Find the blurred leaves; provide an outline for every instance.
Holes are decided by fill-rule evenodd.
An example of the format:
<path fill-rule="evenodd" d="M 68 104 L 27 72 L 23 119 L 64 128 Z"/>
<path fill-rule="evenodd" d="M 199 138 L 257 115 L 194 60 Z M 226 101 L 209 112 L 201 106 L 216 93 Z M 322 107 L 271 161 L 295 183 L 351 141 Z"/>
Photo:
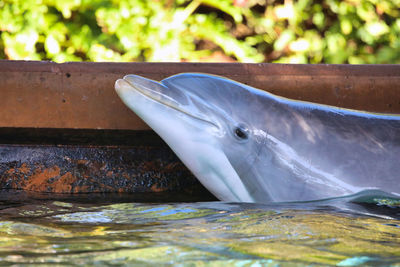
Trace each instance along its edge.
<path fill-rule="evenodd" d="M 224 53 L 227 60 L 235 60 L 242 62 L 323 63 L 349 63 L 353 64 L 374 63 L 400 63 L 400 0 L 326 0 L 322 1 L 310 0 L 286 1 L 260 0 L 221 0 L 217 1 L 207 0 L 157 0 L 152 1 L 132 0 L 0 0 L 0 58 L 34 60 L 46 59 L 58 62 L 87 60 L 96 61 L 211 61 L 214 55 Z"/>

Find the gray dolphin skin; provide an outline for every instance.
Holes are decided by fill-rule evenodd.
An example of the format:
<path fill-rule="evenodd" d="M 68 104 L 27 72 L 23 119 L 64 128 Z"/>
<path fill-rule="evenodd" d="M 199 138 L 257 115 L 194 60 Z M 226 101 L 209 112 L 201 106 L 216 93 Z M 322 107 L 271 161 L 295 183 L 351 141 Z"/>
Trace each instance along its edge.
<path fill-rule="evenodd" d="M 185 73 L 169 77 L 159 82 L 134 75 L 128 75 L 116 81 L 115 88 L 122 101 L 150 126 L 170 147 L 206 188 L 222 201 L 261 202 L 307 201 L 347 196 L 367 190 L 379 190 L 400 198 L 400 116 L 370 113 L 287 99 L 222 77 L 197 73 Z"/>

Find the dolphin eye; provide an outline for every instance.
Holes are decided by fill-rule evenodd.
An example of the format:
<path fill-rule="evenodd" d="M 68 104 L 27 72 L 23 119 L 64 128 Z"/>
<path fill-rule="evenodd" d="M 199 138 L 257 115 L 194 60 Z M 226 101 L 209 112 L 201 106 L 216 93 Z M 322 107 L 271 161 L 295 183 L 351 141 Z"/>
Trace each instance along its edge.
<path fill-rule="evenodd" d="M 248 130 L 245 128 L 241 126 L 234 128 L 234 133 L 235 137 L 236 137 L 241 140 L 245 140 L 248 139 Z"/>

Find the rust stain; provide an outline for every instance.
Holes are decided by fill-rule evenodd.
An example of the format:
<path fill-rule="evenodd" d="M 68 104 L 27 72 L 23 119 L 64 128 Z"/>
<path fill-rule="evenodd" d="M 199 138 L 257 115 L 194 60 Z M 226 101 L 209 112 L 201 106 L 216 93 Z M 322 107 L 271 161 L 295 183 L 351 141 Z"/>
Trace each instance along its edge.
<path fill-rule="evenodd" d="M 158 164 L 154 161 L 145 161 L 147 162 L 143 162 L 141 166 L 140 166 L 143 171 L 149 171 L 157 169 L 159 169 L 160 166 L 157 166 L 160 164 Z"/>
<path fill-rule="evenodd" d="M 156 185 L 155 183 L 152 187 L 151 185 L 151 191 L 154 192 L 165 192 L 166 190 L 166 188 L 158 187 L 157 183 Z"/>
<path fill-rule="evenodd" d="M 165 172 L 170 172 L 168 173 L 179 171 L 185 170 L 186 167 L 178 162 L 173 162 L 175 163 L 170 163 L 165 166 L 164 165 Z"/>
<path fill-rule="evenodd" d="M 57 182 L 54 187 L 54 191 L 60 193 L 65 193 L 72 192 L 72 184 L 76 181 L 76 177 L 72 176 L 73 175 L 69 172 L 67 172 L 58 179 Z"/>
<path fill-rule="evenodd" d="M 87 160 L 77 160 L 76 163 L 82 165 L 86 165 L 90 162 Z"/>
<path fill-rule="evenodd" d="M 33 174 L 27 182 L 23 187 L 24 190 L 39 191 L 40 191 L 44 192 L 48 190 L 49 182 L 50 179 L 55 179 L 60 176 L 60 169 L 56 166 L 53 167 L 41 170 L 40 168 L 34 170 Z"/>
<path fill-rule="evenodd" d="M 125 178 L 125 179 L 129 180 L 130 178 L 129 174 L 128 174 L 124 172 L 125 173 L 122 173 L 121 177 Z"/>
<path fill-rule="evenodd" d="M 60 167 L 56 165 L 46 168 L 41 163 L 30 167 L 25 162 L 19 167 L 9 169 L 5 171 L 3 176 L 8 177 L 9 185 L 12 189 L 16 189 L 40 192 L 67 193 L 113 192 L 118 192 L 122 193 L 129 192 L 130 187 L 121 187 L 121 178 L 127 182 L 122 182 L 123 185 L 128 185 L 134 181 L 137 177 L 126 172 L 119 173 L 118 170 L 104 170 L 104 164 L 94 164 L 87 160 L 79 160 L 75 161 L 78 165 L 84 165 L 89 168 L 79 169 L 79 178 L 68 171 L 64 173 Z M 184 169 L 180 165 L 175 163 L 167 164 L 163 164 L 159 162 L 144 162 L 137 170 L 144 175 L 146 179 L 150 178 L 155 180 L 150 180 L 145 183 L 149 185 L 147 191 L 154 192 L 165 192 L 171 189 L 176 184 L 162 184 L 166 177 L 164 173 L 172 173 L 180 169 Z M 90 187 L 87 184 L 97 184 L 97 188 Z M 103 172 L 103 179 L 99 171 L 99 167 Z M 86 184 L 82 185 L 76 185 L 79 181 Z M 140 191 L 146 190 L 142 188 L 143 182 Z M 98 173 L 98 179 L 96 179 L 96 173 Z"/>
<path fill-rule="evenodd" d="M 16 170 L 13 168 L 8 168 L 10 169 L 6 170 L 5 174 L 10 175 L 14 174 L 15 172 L 16 174 Z"/>
<path fill-rule="evenodd" d="M 30 169 L 29 169 L 27 164 L 25 163 L 23 163 L 19 169 L 19 172 L 23 174 L 28 174 L 30 171 Z"/>
<path fill-rule="evenodd" d="M 61 169 L 57 166 L 53 166 L 49 168 L 42 168 L 42 166 L 37 166 L 31 170 L 25 162 L 18 168 L 11 168 L 5 172 L 11 178 L 12 182 L 10 183 L 11 189 L 16 189 L 40 192 L 69 193 L 85 193 L 90 191 L 88 186 L 72 186 L 78 181 L 77 177 L 73 176 L 71 172 L 67 172 L 61 175 Z"/>

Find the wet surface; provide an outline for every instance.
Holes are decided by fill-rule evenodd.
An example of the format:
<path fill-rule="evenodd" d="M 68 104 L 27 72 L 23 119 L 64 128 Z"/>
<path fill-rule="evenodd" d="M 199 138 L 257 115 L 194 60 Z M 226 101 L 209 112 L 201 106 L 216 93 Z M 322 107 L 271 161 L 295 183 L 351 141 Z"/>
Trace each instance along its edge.
<path fill-rule="evenodd" d="M 400 207 L 371 204 L 366 205 L 352 204 L 340 205 L 325 203 L 306 203 L 263 205 L 255 204 L 211 202 L 185 203 L 138 203 L 126 198 L 120 200 L 104 197 L 95 199 L 66 199 L 59 200 L 40 198 L 18 200 L 18 197 L 0 200 L 0 265 L 12 264 L 16 266 L 35 265 L 45 266 L 50 265 L 149 266 L 220 266 L 224 265 L 239 266 L 315 266 L 335 265 L 340 266 L 387 266 L 400 264 Z"/>

